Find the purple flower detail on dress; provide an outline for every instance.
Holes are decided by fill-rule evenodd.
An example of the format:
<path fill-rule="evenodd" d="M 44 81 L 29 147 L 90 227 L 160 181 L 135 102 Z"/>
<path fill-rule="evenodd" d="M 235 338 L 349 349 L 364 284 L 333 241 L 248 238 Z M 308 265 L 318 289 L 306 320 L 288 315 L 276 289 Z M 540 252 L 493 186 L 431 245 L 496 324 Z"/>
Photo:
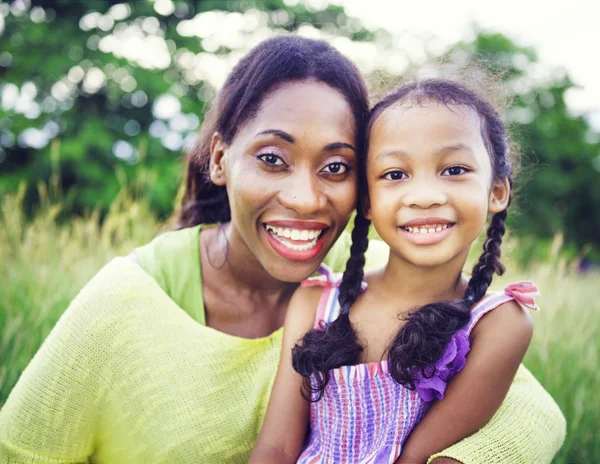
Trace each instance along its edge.
<path fill-rule="evenodd" d="M 417 391 L 422 400 L 429 402 L 435 399 L 442 399 L 447 385 L 454 375 L 463 369 L 466 363 L 466 356 L 470 350 L 470 342 L 468 333 L 464 330 L 461 330 L 452 337 L 442 357 L 435 365 L 435 375 L 431 376 L 433 369 L 432 367 L 425 369 L 426 376 L 421 371 L 417 373 L 415 385 Z"/>

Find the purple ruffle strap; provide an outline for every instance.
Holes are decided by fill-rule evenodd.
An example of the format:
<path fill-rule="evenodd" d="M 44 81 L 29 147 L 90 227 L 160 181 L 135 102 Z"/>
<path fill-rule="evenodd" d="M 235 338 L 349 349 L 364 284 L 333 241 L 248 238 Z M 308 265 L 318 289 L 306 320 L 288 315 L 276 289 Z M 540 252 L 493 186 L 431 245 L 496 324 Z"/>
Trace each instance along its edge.
<path fill-rule="evenodd" d="M 435 365 L 436 370 L 435 375 L 430 376 L 433 370 L 432 368 L 425 369 L 425 377 L 421 371 L 416 374 L 417 379 L 415 383 L 416 390 L 421 398 L 425 401 L 429 402 L 435 399 L 442 399 L 447 385 L 454 375 L 463 369 L 466 363 L 466 356 L 470 350 L 470 343 L 469 336 L 465 330 L 461 330 L 452 337 L 443 356 Z"/>

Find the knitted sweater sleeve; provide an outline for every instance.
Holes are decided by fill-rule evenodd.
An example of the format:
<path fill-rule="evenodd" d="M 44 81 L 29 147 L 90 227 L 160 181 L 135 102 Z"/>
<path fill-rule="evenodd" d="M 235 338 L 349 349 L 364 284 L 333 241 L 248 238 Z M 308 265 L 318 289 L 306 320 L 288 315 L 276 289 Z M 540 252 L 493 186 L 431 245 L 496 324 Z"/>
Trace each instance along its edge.
<path fill-rule="evenodd" d="M 105 359 L 104 348 L 110 341 L 103 338 L 102 317 L 95 308 L 108 307 L 100 301 L 110 299 L 110 293 L 93 290 L 103 287 L 92 283 L 102 278 L 102 270 L 80 293 L 72 302 L 21 376 L 0 413 L 0 463 L 26 463 L 34 464 L 86 462 L 93 451 L 102 382 L 102 366 Z"/>
<path fill-rule="evenodd" d="M 479 431 L 438 454 L 430 457 L 429 464 L 436 458 L 445 457 L 451 458 L 464 464 L 493 463 L 511 464 L 528 463 L 544 464 L 550 463 L 564 441 L 566 430 L 566 421 L 559 408 L 552 398 L 526 368 L 521 365 L 506 397 L 500 408 L 490 422 Z"/>

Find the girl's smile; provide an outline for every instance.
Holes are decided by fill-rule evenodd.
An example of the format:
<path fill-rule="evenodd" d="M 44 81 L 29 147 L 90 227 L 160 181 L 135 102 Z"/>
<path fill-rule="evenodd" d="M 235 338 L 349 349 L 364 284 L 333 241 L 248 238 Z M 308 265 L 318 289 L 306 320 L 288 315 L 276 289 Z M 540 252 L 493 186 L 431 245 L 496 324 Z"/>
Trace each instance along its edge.
<path fill-rule="evenodd" d="M 399 227 L 401 231 L 405 233 L 406 238 L 413 243 L 417 245 L 430 245 L 440 241 L 447 237 L 453 230 L 456 223 L 441 218 L 433 217 L 421 218 L 414 219 L 405 223 Z"/>

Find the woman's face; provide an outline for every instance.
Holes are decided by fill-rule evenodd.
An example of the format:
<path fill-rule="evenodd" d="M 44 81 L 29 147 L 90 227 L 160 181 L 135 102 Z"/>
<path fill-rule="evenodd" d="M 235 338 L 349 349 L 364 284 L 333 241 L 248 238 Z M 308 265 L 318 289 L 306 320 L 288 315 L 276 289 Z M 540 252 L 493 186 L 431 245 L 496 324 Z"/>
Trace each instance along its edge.
<path fill-rule="evenodd" d="M 355 143 L 355 121 L 350 107 L 340 92 L 324 84 L 312 81 L 287 83 L 275 90 L 265 98 L 255 115 L 237 133 L 231 144 L 227 145 L 217 136 L 213 141 L 211 160 L 211 177 L 214 183 L 226 185 L 231 209 L 231 242 L 246 247 L 267 272 L 279 281 L 299 282 L 314 272 L 345 227 L 355 206 L 357 150 Z"/>

